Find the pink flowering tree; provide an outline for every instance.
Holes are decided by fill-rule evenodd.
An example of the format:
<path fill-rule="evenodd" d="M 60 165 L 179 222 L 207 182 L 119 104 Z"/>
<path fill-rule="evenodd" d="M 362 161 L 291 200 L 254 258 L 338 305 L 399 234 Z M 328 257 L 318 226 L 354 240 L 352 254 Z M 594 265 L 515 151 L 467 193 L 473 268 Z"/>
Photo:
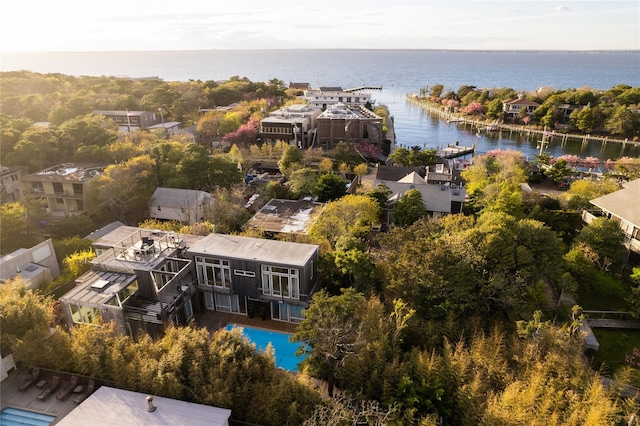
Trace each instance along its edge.
<path fill-rule="evenodd" d="M 454 111 L 458 106 L 459 105 L 459 101 L 452 99 L 442 99 L 441 103 L 446 109 L 450 111 Z"/>
<path fill-rule="evenodd" d="M 577 166 L 582 162 L 581 158 L 575 155 L 568 154 L 555 158 L 555 162 L 562 159 L 563 160 L 570 166 L 575 168 Z"/>
<path fill-rule="evenodd" d="M 589 156 L 584 159 L 583 163 L 585 167 L 588 167 L 590 171 L 596 169 L 601 163 L 601 162 L 598 158 Z"/>
<path fill-rule="evenodd" d="M 476 101 L 474 101 L 465 107 L 461 109 L 461 113 L 462 112 L 469 115 L 479 115 L 484 113 L 484 106 L 480 103 Z"/>
<path fill-rule="evenodd" d="M 258 133 L 258 129 L 259 123 L 257 119 L 251 118 L 248 122 L 240 126 L 236 131 L 227 133 L 223 138 L 223 142 L 231 144 L 235 144 L 239 146 L 246 146 L 250 145 L 255 142 Z"/>
<path fill-rule="evenodd" d="M 356 151 L 366 158 L 370 158 L 375 159 L 380 155 L 380 149 L 373 144 L 369 143 L 362 143 L 355 146 Z"/>

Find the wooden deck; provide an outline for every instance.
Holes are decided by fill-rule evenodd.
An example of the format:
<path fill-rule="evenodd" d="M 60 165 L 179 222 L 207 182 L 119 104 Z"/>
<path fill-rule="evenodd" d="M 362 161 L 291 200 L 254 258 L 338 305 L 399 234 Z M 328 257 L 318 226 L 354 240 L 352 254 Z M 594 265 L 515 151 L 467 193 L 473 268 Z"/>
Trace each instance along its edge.
<path fill-rule="evenodd" d="M 42 389 L 37 388 L 35 384 L 29 387 L 26 391 L 22 392 L 17 389 L 26 377 L 30 375 L 30 371 L 17 371 L 14 369 L 9 372 L 9 376 L 0 384 L 1 402 L 1 408 L 12 407 L 50 415 L 57 417 L 52 424 L 54 425 L 77 406 L 73 401 L 77 394 L 70 393 L 62 402 L 56 398 L 57 391 L 51 393 L 45 401 L 37 400 L 37 396 Z M 40 375 L 44 378 L 50 381 L 52 376 L 49 372 L 43 371 Z M 70 376 L 64 376 L 60 378 L 62 384 L 69 380 Z M 85 380 L 81 380 L 79 384 L 86 384 Z"/>
<path fill-rule="evenodd" d="M 246 315 L 233 314 L 216 311 L 206 311 L 198 317 L 197 324 L 200 327 L 206 327 L 212 332 L 225 327 L 228 324 L 234 324 L 268 330 L 277 331 L 288 333 L 294 333 L 298 325 L 296 324 L 272 320 L 263 320 L 260 318 L 250 318 Z"/>

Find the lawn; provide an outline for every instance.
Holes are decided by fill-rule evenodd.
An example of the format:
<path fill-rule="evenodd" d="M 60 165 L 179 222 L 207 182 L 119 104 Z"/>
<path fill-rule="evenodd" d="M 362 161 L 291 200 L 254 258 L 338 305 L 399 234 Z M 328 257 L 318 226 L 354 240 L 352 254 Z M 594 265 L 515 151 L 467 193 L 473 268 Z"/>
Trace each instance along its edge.
<path fill-rule="evenodd" d="M 625 361 L 625 356 L 631 353 L 634 348 L 640 348 L 640 330 L 628 329 L 606 329 L 598 328 L 592 330 L 600 345 L 599 350 L 593 353 L 592 360 L 592 365 L 597 369 L 603 367 L 602 373 L 609 377 L 620 368 L 627 365 Z"/>

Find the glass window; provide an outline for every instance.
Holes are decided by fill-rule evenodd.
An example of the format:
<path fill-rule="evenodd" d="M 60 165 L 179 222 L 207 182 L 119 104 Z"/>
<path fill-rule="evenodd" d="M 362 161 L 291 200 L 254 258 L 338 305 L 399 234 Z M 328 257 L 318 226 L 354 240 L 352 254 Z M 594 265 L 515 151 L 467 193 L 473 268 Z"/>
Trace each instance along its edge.
<path fill-rule="evenodd" d="M 299 287 L 298 270 L 267 265 L 262 265 L 262 293 L 265 295 L 269 295 L 280 296 L 284 298 L 290 298 L 299 299 Z"/>
<path fill-rule="evenodd" d="M 228 260 L 211 259 L 196 257 L 196 266 L 198 278 L 200 284 L 210 286 L 222 288 L 230 288 L 231 280 L 231 273 L 230 264 Z"/>

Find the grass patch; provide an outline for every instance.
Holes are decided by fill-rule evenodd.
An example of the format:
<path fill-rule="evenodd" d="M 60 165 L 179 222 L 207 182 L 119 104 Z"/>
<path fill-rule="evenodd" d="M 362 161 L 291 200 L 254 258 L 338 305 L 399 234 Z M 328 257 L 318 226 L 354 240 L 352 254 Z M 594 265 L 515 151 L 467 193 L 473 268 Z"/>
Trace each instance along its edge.
<path fill-rule="evenodd" d="M 630 307 L 626 299 L 630 296 L 630 288 L 622 281 L 614 277 L 593 271 L 595 272 L 588 277 L 580 279 L 576 294 L 577 298 L 577 302 L 584 310 L 608 310 L 629 311 Z"/>
<path fill-rule="evenodd" d="M 625 356 L 631 353 L 634 348 L 640 348 L 640 330 L 628 329 L 614 329 L 616 330 L 596 328 L 592 330 L 600 345 L 598 351 L 593 352 L 592 361 L 592 365 L 597 369 L 602 369 L 603 374 L 610 377 L 613 374 L 620 368 L 628 365 L 625 361 Z"/>

